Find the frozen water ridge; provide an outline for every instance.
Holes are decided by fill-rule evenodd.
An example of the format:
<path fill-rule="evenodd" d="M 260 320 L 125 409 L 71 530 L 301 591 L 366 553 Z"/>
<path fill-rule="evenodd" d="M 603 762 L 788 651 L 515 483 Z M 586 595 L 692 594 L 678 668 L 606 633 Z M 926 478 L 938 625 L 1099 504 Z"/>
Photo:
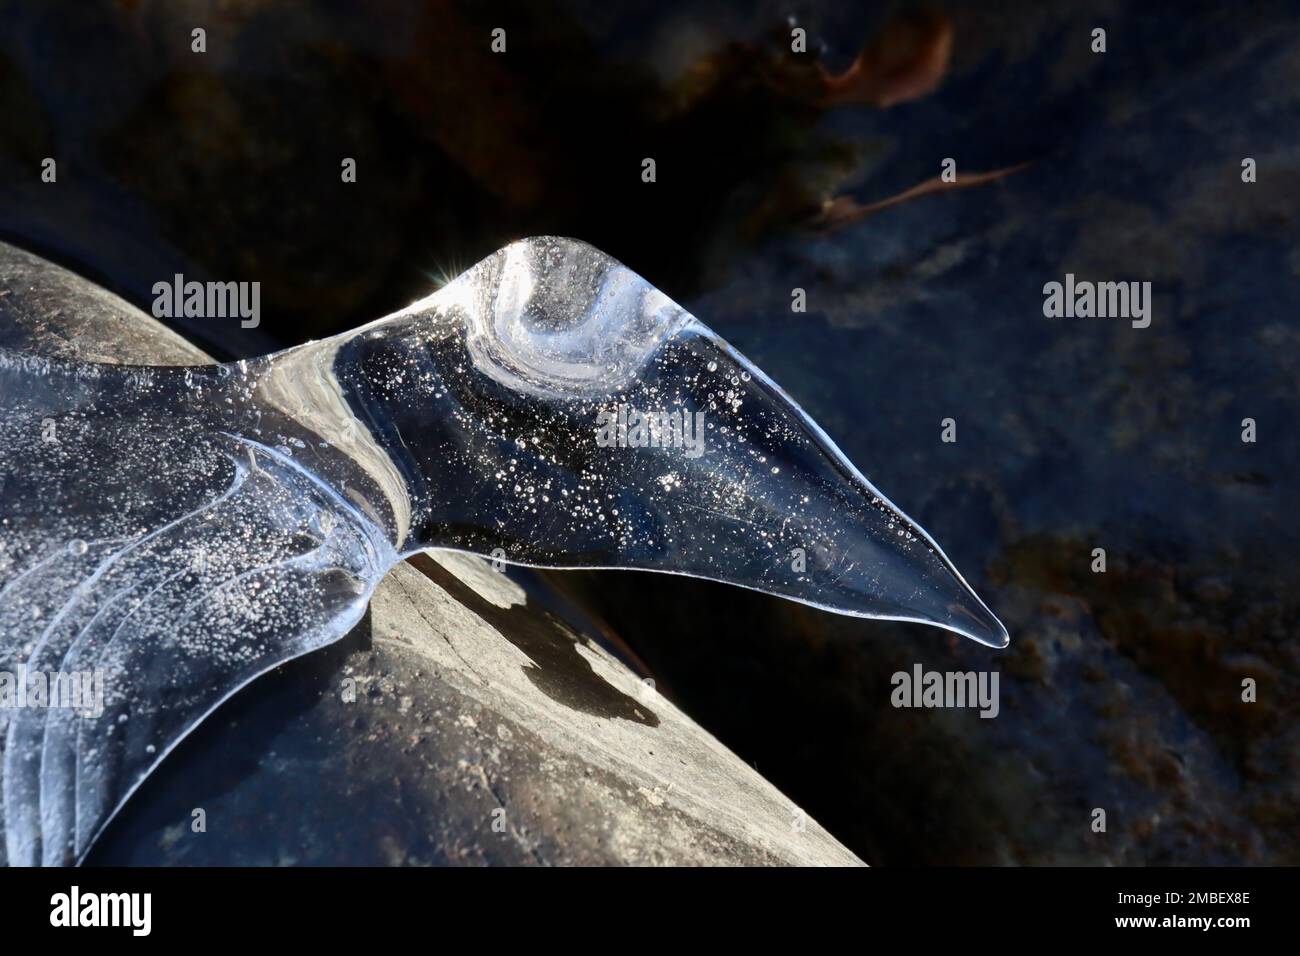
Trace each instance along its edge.
<path fill-rule="evenodd" d="M 0 349 L 0 673 L 104 674 L 101 715 L 58 707 L 1 707 L 4 856 L 10 864 L 77 863 L 115 812 L 172 747 L 227 697 L 273 666 L 339 639 L 360 619 L 372 590 L 395 561 L 424 548 L 456 549 L 538 567 L 650 569 L 732 583 L 845 614 L 931 623 L 999 648 L 1008 635 L 927 534 L 878 492 L 783 391 L 721 339 L 644 280 L 588 245 L 543 237 L 509 245 L 412 307 L 347 334 L 253 361 L 186 369 L 77 364 Z"/>

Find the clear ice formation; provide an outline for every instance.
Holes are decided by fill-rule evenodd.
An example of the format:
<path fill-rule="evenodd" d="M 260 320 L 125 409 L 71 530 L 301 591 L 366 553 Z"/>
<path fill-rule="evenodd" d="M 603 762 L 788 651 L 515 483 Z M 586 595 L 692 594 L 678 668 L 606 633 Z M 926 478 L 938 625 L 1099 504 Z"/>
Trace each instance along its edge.
<path fill-rule="evenodd" d="M 103 674 L 102 714 L 52 707 L 1 708 L 4 854 L 10 864 L 79 863 L 100 831 L 170 749 L 231 694 L 274 666 L 339 639 L 361 618 L 373 588 L 395 562 L 424 548 L 456 549 L 533 567 L 646 569 L 728 582 L 851 616 L 927 622 L 998 648 L 1008 634 L 927 534 L 872 486 L 807 415 L 766 375 L 646 281 L 586 243 L 539 237 L 510 244 L 417 304 L 355 331 L 252 361 L 187 368 L 95 366 L 0 349 L 0 673 Z M 628 410 L 653 416 L 658 444 Z M 687 444 L 702 412 L 703 446 Z"/>

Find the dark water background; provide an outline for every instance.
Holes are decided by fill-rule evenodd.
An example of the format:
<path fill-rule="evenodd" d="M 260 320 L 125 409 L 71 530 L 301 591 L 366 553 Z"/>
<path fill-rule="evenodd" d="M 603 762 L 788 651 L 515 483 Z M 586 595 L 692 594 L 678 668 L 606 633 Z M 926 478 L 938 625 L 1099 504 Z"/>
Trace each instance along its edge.
<path fill-rule="evenodd" d="M 96 279 L 147 310 L 160 278 L 260 281 L 263 321 L 254 332 L 222 319 L 174 326 L 222 358 L 256 354 L 352 327 L 403 306 L 511 239 L 540 232 L 581 237 L 619 258 L 687 306 L 783 384 L 881 489 L 928 528 L 1012 632 L 1012 648 L 999 654 L 924 627 L 847 620 L 719 585 L 633 574 L 553 575 L 629 639 L 671 697 L 871 863 L 1300 863 L 1297 442 L 1300 131 L 1300 22 L 1295 4 L 944 3 L 322 3 L 0 2 L 0 234 Z M 919 662 L 929 669 L 999 669 L 1002 714 L 892 709 L 889 675 Z M 1152 282 L 1153 323 L 1043 317 L 1042 285 L 1070 272 L 1082 279 Z M 869 214 L 864 208 L 936 177 L 945 156 L 965 175 L 1015 169 L 990 182 L 923 196 Z M 851 102 L 828 104 L 819 71 L 844 72 L 866 45 L 878 82 Z M 948 29 L 952 56 L 935 89 L 890 101 Z M 788 16 L 808 31 L 810 55 L 790 56 Z M 58 158 L 58 186 L 39 182 L 42 157 Z M 189 52 L 192 27 L 207 28 L 207 54 Z M 489 31 L 507 28 L 507 54 L 489 52 Z M 340 158 L 357 159 L 358 182 L 340 183 Z M 1091 53 L 1091 29 L 1107 29 L 1107 53 Z M 643 157 L 656 158 L 658 182 L 640 181 Z M 807 291 L 807 313 L 790 312 L 792 288 Z M 942 419 L 957 420 L 957 443 L 940 442 Z M 1241 182 L 1242 158 L 1257 160 L 1258 182 Z M 1093 808 L 1107 809 L 1107 833 L 1090 830 Z M 1258 681 L 1258 703 L 1241 702 L 1245 677 Z M 1256 419 L 1258 442 L 1240 441 L 1245 417 Z M 1107 573 L 1090 570 L 1095 547 L 1106 548 Z"/>

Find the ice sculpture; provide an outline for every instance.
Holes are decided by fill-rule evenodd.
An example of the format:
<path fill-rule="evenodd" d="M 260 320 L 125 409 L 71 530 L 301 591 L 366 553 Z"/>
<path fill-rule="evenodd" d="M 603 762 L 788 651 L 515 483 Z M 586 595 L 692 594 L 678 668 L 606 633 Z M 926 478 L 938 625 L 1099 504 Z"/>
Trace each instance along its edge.
<path fill-rule="evenodd" d="M 542 237 L 511 244 L 417 304 L 355 331 L 254 361 L 182 369 L 79 364 L 0 349 L 0 673 L 103 675 L 98 714 L 71 707 L 0 708 L 5 852 L 9 864 L 77 863 L 115 812 L 173 746 L 225 699 L 267 669 L 342 637 L 361 617 L 371 591 L 394 562 L 423 548 L 457 549 L 525 565 L 561 568 L 639 568 L 734 583 L 844 614 L 932 623 L 998 648 L 1008 635 L 927 534 L 872 486 L 783 391 L 721 339 L 642 279 L 587 244 Z"/>

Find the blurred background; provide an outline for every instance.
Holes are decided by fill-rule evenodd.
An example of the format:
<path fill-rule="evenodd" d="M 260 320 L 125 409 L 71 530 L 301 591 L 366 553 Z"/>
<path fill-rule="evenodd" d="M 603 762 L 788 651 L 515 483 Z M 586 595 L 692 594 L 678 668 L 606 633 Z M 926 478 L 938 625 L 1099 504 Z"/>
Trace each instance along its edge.
<path fill-rule="evenodd" d="M 262 321 L 175 319 L 172 326 L 221 359 L 253 355 L 342 331 L 404 306 L 510 240 L 535 233 L 576 236 L 623 260 L 713 327 L 782 384 L 881 489 L 927 528 L 1011 631 L 1012 647 L 999 653 L 922 626 L 846 619 L 722 585 L 629 572 L 546 575 L 624 638 L 667 694 L 871 864 L 1252 864 L 1300 862 L 1300 509 L 1296 509 L 1300 167 L 1300 23 L 1294 3 L 1116 3 L 574 0 L 381 2 L 0 0 L 0 237 L 74 268 L 148 311 L 157 280 L 260 281 Z M 913 667 L 1001 671 L 1001 713 L 892 709 L 890 674 Z M 1043 285 L 1070 272 L 1082 279 L 1152 282 L 1153 323 L 1043 317 Z M 40 181 L 43 158 L 57 159 L 57 185 Z M 1258 702 L 1241 702 L 1244 677 L 1257 680 Z M 1241 442 L 1244 417 L 1257 421 L 1258 442 Z M 955 418 L 958 441 L 941 442 L 942 419 Z M 1107 810 L 1107 832 L 1092 832 L 1092 808 Z M 957 183 L 938 179 L 946 157 L 956 159 Z M 1257 161 L 1257 183 L 1242 183 L 1243 158 Z M 356 159 L 356 183 L 341 182 L 342 159 Z M 792 312 L 792 289 L 806 290 L 807 312 Z M 1106 573 L 1091 571 L 1096 547 L 1107 551 Z M 491 51 L 493 29 L 505 29 L 505 53 Z M 644 158 L 656 160 L 656 182 L 642 182 Z M 192 51 L 193 29 L 205 29 L 206 53 Z M 1106 53 L 1092 52 L 1096 27 L 1106 29 Z"/>

